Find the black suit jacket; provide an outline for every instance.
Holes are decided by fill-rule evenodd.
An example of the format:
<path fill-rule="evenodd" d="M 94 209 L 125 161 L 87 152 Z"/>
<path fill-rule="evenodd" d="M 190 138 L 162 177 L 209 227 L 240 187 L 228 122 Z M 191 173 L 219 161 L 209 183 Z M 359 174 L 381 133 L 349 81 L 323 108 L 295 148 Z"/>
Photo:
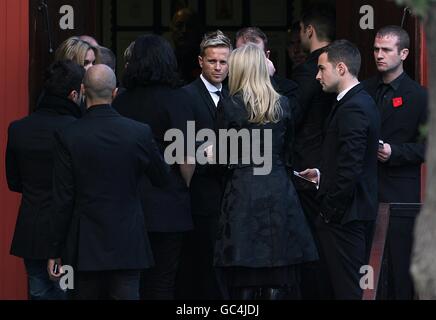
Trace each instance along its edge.
<path fill-rule="evenodd" d="M 54 189 L 55 213 L 52 218 L 53 228 L 52 258 L 62 256 L 64 263 L 71 264 L 81 271 L 142 269 L 151 266 L 153 262 L 152 255 L 146 234 L 138 187 L 142 175 L 146 174 L 155 185 L 164 185 L 168 178 L 169 167 L 165 164 L 155 143 L 149 126 L 120 116 L 117 112 L 108 105 L 99 105 L 90 108 L 82 119 L 73 124 L 57 135 L 54 176 Z"/>
<path fill-rule="evenodd" d="M 14 255 L 30 259 L 47 259 L 49 255 L 50 242 L 49 235 L 49 222 L 53 213 L 52 184 L 54 137 L 54 132 L 69 125 L 81 116 L 79 107 L 68 99 L 47 95 L 43 95 L 34 113 L 25 118 L 11 123 L 8 132 L 8 141 L 6 153 L 6 173 L 9 190 L 23 194 L 22 198 L 10 252 Z"/>
<path fill-rule="evenodd" d="M 197 165 L 190 186 L 191 196 L 191 207 L 193 215 L 210 216 L 218 217 L 220 213 L 221 200 L 223 189 L 223 178 L 219 166 L 211 165 Z M 196 128 L 196 133 L 200 130 L 205 128 L 214 130 L 216 117 L 217 109 L 210 95 L 201 78 L 182 88 L 189 94 L 189 103 L 193 112 Z M 229 94 L 224 86 L 221 93 L 224 97 Z"/>
<path fill-rule="evenodd" d="M 320 188 L 318 195 L 321 205 L 321 213 L 333 222 L 345 223 L 356 220 L 369 221 L 375 219 L 377 212 L 377 154 L 380 129 L 380 120 L 376 104 L 370 95 L 364 89 L 360 83 L 348 92 L 335 106 L 327 120 L 325 138 L 323 145 Z"/>
<path fill-rule="evenodd" d="M 293 73 L 292 78 L 298 85 L 298 103 L 293 111 L 295 122 L 295 135 L 293 159 L 293 164 L 296 170 L 303 170 L 307 168 L 312 168 L 319 167 L 321 160 L 321 154 L 323 138 L 323 132 L 325 121 L 329 114 L 336 95 L 323 92 L 320 83 L 315 79 L 318 72 L 318 59 L 321 53 L 321 48 L 311 53 L 305 63 L 298 66 Z"/>
<path fill-rule="evenodd" d="M 113 101 L 113 106 L 121 115 L 149 125 L 160 148 L 162 155 L 169 142 L 164 141 L 165 133 L 171 129 L 179 129 L 187 139 L 187 121 L 193 121 L 192 112 L 188 104 L 189 100 L 185 92 L 181 89 L 173 89 L 169 86 L 159 85 L 151 85 L 146 87 L 138 87 L 124 91 Z M 146 175 L 141 183 L 141 197 L 148 231 L 157 232 L 180 232 L 192 229 L 192 221 L 189 190 L 180 172 L 179 164 L 172 165 L 170 184 L 164 188 L 153 187 Z"/>
<path fill-rule="evenodd" d="M 421 139 L 420 129 L 426 124 L 428 108 L 428 96 L 426 90 L 406 74 L 401 81 L 399 88 L 394 93 L 395 98 L 402 97 L 402 105 L 395 108 L 392 104 L 392 107 L 384 110 L 380 110 L 381 116 L 381 134 L 380 138 L 386 143 L 390 143 L 392 150 L 392 154 L 388 162 L 384 163 L 379 162 L 378 168 L 379 192 L 379 201 L 388 203 L 393 202 L 416 203 L 420 203 L 420 184 L 421 172 L 420 168 L 425 159 L 425 144 L 424 139 Z M 366 90 L 375 98 L 377 89 L 378 79 L 379 78 L 375 77 L 364 82 Z"/>

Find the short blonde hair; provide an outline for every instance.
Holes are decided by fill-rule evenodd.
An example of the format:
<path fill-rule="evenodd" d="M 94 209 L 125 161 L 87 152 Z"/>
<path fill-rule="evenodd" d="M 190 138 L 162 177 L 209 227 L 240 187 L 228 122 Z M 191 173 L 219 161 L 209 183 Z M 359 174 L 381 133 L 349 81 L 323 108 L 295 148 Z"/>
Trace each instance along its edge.
<path fill-rule="evenodd" d="M 228 48 L 230 52 L 233 49 L 230 38 L 227 37 L 222 31 L 218 30 L 217 31 L 209 33 L 204 35 L 203 39 L 200 45 L 200 57 L 204 57 L 205 51 L 207 48 L 214 47 L 212 48 L 221 47 Z"/>
<path fill-rule="evenodd" d="M 77 63 L 82 66 L 85 66 L 85 61 L 86 55 L 89 50 L 93 50 L 96 58 L 95 64 L 100 64 L 100 56 L 98 48 L 91 45 L 88 42 L 81 40 L 77 37 L 70 37 L 62 43 L 57 49 L 55 53 L 55 61 L 67 60 L 71 60 Z"/>
<path fill-rule="evenodd" d="M 272 122 L 277 122 L 281 119 L 283 112 L 280 102 L 280 96 L 273 88 L 268 71 L 265 54 L 259 47 L 249 42 L 248 44 L 233 51 L 230 56 L 229 61 L 229 88 L 231 96 L 239 93 L 242 94 L 244 103 L 249 115 L 249 120 L 251 123 L 264 124 Z"/>

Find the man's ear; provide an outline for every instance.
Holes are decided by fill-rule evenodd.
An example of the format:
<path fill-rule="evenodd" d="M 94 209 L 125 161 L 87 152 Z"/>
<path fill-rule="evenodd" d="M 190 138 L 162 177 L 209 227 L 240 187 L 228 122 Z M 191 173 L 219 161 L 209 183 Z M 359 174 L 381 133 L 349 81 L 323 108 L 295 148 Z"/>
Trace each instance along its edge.
<path fill-rule="evenodd" d="M 198 61 L 201 68 L 203 68 L 203 57 L 199 56 L 198 57 Z"/>
<path fill-rule="evenodd" d="M 346 65 L 342 62 L 339 62 L 336 66 L 337 71 L 340 76 L 344 76 L 345 72 L 346 73 L 348 69 Z"/>
<path fill-rule="evenodd" d="M 119 89 L 117 88 L 119 87 L 115 88 L 112 92 L 112 99 L 115 99 L 118 94 Z"/>
<path fill-rule="evenodd" d="M 85 90 L 86 92 L 85 87 L 83 83 L 81 85 L 81 90 L 80 88 L 82 96 L 85 96 Z"/>
<path fill-rule="evenodd" d="M 405 61 L 408 56 L 409 52 L 409 49 L 405 48 L 401 50 L 400 53 L 400 57 L 402 61 Z"/>
<path fill-rule="evenodd" d="M 307 31 L 307 35 L 310 40 L 313 36 L 315 32 L 315 30 L 311 24 L 310 24 L 306 27 Z"/>
<path fill-rule="evenodd" d="M 70 100 L 74 102 L 77 102 L 78 98 L 79 100 L 80 95 L 76 90 L 72 90 L 67 97 Z"/>

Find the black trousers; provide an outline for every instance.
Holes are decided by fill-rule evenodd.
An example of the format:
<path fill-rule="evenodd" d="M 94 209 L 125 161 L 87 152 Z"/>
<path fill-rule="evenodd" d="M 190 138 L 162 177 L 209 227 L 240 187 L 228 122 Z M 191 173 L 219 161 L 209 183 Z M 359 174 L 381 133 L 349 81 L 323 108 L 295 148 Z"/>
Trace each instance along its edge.
<path fill-rule="evenodd" d="M 320 216 L 316 222 L 317 228 L 322 250 L 324 253 L 334 293 L 334 298 L 340 300 L 359 300 L 362 298 L 363 290 L 360 286 L 360 280 L 364 275 L 360 273 L 361 267 L 367 265 L 367 245 L 368 227 L 372 223 L 364 221 L 353 221 L 344 225 L 333 223 L 325 223 Z"/>
<path fill-rule="evenodd" d="M 300 286 L 302 299 L 307 300 L 320 300 L 333 299 L 333 291 L 323 250 L 322 250 L 316 224 L 320 211 L 319 207 L 319 203 L 316 197 L 316 190 L 297 190 L 302 208 L 304 212 L 311 231 L 319 253 L 319 259 L 320 260 L 301 264 L 300 266 L 301 274 L 301 282 Z"/>
<path fill-rule="evenodd" d="M 387 251 L 388 271 L 388 298 L 396 300 L 412 300 L 414 296 L 414 292 L 413 283 L 410 272 L 410 268 L 413 238 L 413 234 L 415 219 L 411 217 L 397 217 L 391 216 L 389 224 L 389 229 L 387 237 L 387 243 L 386 247 Z"/>
<path fill-rule="evenodd" d="M 215 241 L 217 229 L 218 217 L 212 216 L 203 216 L 193 215 L 194 226 L 194 230 L 187 233 L 186 239 L 183 245 L 179 270 L 176 283 L 176 299 L 215 300 L 219 300 L 223 298 L 222 290 L 222 283 L 219 279 L 219 274 L 213 265 Z"/>
<path fill-rule="evenodd" d="M 139 290 L 140 270 L 116 270 L 114 271 L 80 271 L 75 274 L 75 287 L 72 293 L 72 298 L 75 300 L 139 300 Z"/>
<path fill-rule="evenodd" d="M 174 233 L 164 232 L 151 232 L 148 234 L 153 254 L 155 263 L 154 267 L 143 271 L 141 278 L 141 282 L 140 293 L 141 299 L 150 300 L 173 300 L 175 297 L 175 285 L 176 275 L 178 270 L 180 257 L 183 241 L 185 236 L 185 232 Z"/>

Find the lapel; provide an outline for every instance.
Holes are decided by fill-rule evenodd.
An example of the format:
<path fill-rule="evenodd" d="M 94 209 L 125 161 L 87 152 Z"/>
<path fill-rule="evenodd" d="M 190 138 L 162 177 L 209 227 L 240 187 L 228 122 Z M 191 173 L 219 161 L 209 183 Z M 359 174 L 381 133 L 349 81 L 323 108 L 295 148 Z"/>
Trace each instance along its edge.
<path fill-rule="evenodd" d="M 209 92 L 201 79 L 202 78 L 197 78 L 195 84 L 199 91 L 200 95 L 202 98 L 213 119 L 215 120 L 216 116 L 216 107 L 214 102 Z"/>
<path fill-rule="evenodd" d="M 336 102 L 332 108 L 332 109 L 327 119 L 326 124 L 326 129 L 327 129 L 334 116 L 339 108 L 343 105 L 349 100 L 356 94 L 362 90 L 363 90 L 363 85 L 360 83 L 354 87 L 349 91 L 347 93 L 341 100 Z"/>
<path fill-rule="evenodd" d="M 402 97 L 403 101 L 403 104 L 406 104 L 407 98 L 408 94 L 409 95 L 411 86 L 408 83 L 410 79 L 408 75 L 406 73 L 401 81 L 400 85 L 397 90 L 394 91 L 394 93 L 393 98 Z M 392 103 L 392 101 L 389 102 L 389 107 L 383 109 L 382 111 L 381 118 L 381 122 L 382 124 L 388 120 L 395 112 L 396 111 Z M 399 108 L 403 108 L 405 106 L 403 106 Z"/>

